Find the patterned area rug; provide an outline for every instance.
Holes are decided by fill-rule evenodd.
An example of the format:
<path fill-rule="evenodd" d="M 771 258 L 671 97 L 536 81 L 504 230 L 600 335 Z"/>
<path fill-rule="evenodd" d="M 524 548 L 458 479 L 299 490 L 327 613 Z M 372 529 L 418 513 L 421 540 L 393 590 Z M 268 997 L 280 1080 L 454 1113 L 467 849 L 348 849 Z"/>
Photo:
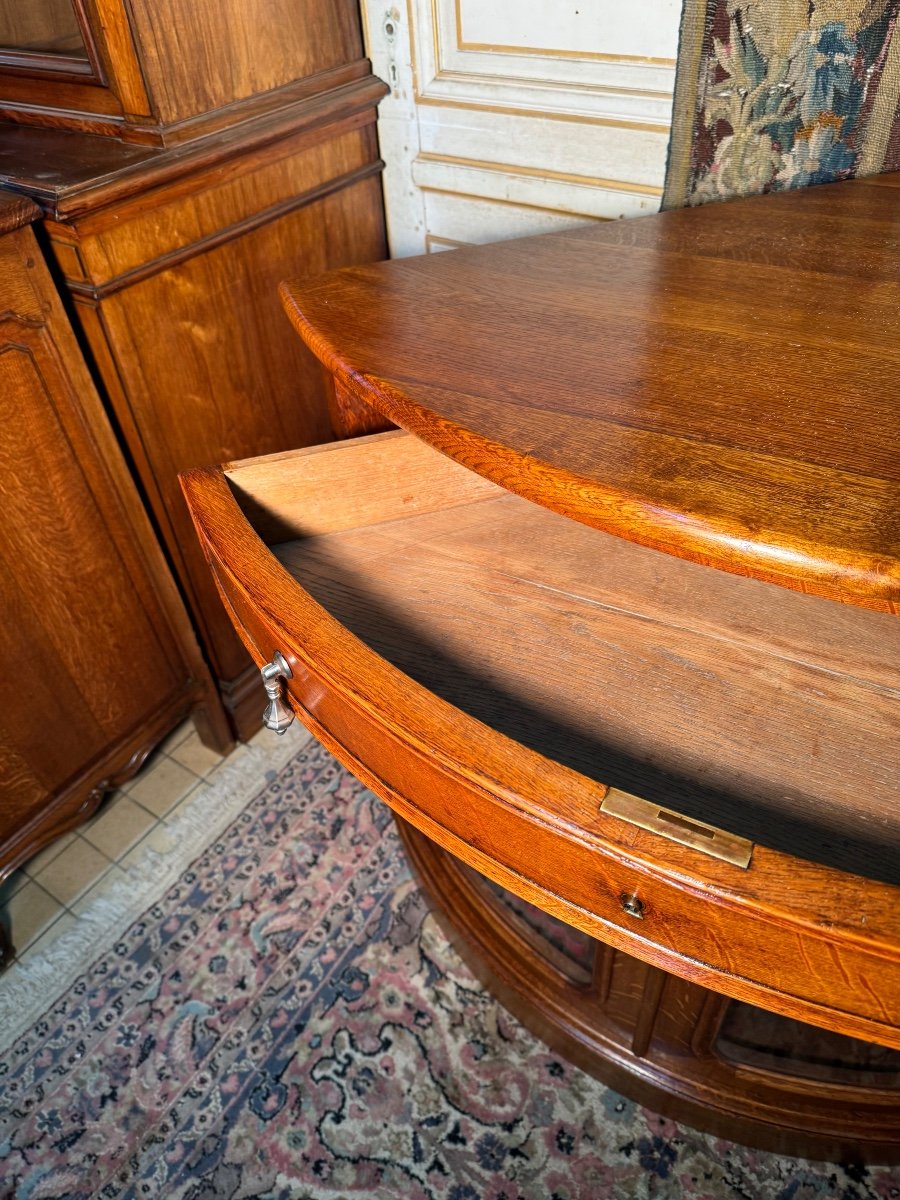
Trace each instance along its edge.
<path fill-rule="evenodd" d="M 386 809 L 314 743 L 299 752 L 132 925 L 49 1004 L 43 1017 L 0 1054 L 0 1194 L 30 1200 L 131 1197 L 171 1200 L 351 1200 L 622 1200 L 646 1197 L 752 1200 L 883 1200 L 900 1196 L 900 1172 L 822 1166 L 747 1150 L 691 1131 L 639 1107 L 561 1061 L 529 1035 L 478 986 L 429 917 L 410 876 Z"/>
<path fill-rule="evenodd" d="M 663 207 L 670 208 L 900 169 L 900 0 L 684 0 L 671 140 Z"/>

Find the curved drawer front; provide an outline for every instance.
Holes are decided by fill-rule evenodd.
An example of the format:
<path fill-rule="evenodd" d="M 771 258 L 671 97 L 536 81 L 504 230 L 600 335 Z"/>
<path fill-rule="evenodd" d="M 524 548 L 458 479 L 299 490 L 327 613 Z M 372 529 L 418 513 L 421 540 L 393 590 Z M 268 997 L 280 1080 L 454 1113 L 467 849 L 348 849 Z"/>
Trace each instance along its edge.
<path fill-rule="evenodd" d="M 883 1044 L 900 1045 L 900 920 L 896 913 L 897 887 L 756 844 L 746 867 L 685 845 L 662 832 L 633 823 L 630 798 L 537 749 L 512 736 L 503 723 L 522 701 L 514 695 L 496 723 L 485 721 L 478 697 L 491 691 L 502 697 L 496 646 L 509 632 L 499 621 L 484 647 L 471 647 L 483 668 L 481 679 L 460 682 L 447 667 L 455 628 L 464 642 L 470 633 L 456 608 L 469 576 L 435 605 L 424 571 L 408 585 L 418 607 L 398 615 L 390 606 L 394 577 L 408 571 L 401 540 L 411 514 L 418 522 L 422 563 L 435 548 L 439 564 L 459 564 L 464 540 L 470 566 L 476 537 L 462 538 L 465 529 L 501 532 L 500 493 L 402 434 L 389 434 L 229 468 L 190 473 L 182 482 L 221 594 L 243 640 L 260 665 L 280 650 L 292 669 L 287 691 L 294 711 L 337 757 L 403 817 L 478 870 L 533 903 L 638 958 L 736 997 Z M 444 631 L 428 662 L 445 697 L 470 682 L 476 700 L 455 705 L 395 666 L 412 642 L 426 644 L 418 619 L 432 621 L 437 607 Z M 568 654 L 565 629 L 585 636 L 569 592 L 562 605 L 545 604 L 552 663 Z M 516 629 L 530 620 L 519 574 L 493 601 Z M 704 823 L 694 814 L 669 818 L 670 833 L 704 842 Z M 354 584 L 364 577 L 374 581 L 363 617 Z M 533 693 L 534 724 L 550 724 Z M 483 591 L 499 587 L 493 575 L 479 575 Z M 575 679 L 575 668 L 563 662 L 560 679 Z M 368 641 L 397 651 L 377 654 Z M 523 632 L 522 655 L 531 662 Z"/>

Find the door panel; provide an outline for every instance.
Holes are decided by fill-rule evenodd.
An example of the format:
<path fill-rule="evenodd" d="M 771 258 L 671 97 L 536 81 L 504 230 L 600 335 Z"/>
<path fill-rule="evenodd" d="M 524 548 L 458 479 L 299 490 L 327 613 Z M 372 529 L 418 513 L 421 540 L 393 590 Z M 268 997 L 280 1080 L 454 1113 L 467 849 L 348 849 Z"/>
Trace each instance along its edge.
<path fill-rule="evenodd" d="M 0 240 L 0 276 L 4 281 L 0 313 L 0 614 L 0 841 L 26 827 L 55 794 L 123 738 L 137 735 L 145 721 L 189 691 L 189 673 L 157 602 L 156 583 L 140 566 L 121 501 L 93 438 L 103 433 L 89 423 L 102 421 L 87 373 L 55 297 L 51 296 L 31 230 L 24 229 Z"/>
<path fill-rule="evenodd" d="M 393 89 L 380 108 L 379 136 L 386 163 L 385 182 L 391 251 L 396 257 L 658 210 L 668 143 L 680 7 L 678 0 L 646 0 L 638 7 L 611 0 L 587 0 L 564 8 L 553 0 L 503 0 L 487 5 L 477 0 L 411 0 L 395 4 L 370 2 L 363 5 L 367 39 L 375 70 Z"/>

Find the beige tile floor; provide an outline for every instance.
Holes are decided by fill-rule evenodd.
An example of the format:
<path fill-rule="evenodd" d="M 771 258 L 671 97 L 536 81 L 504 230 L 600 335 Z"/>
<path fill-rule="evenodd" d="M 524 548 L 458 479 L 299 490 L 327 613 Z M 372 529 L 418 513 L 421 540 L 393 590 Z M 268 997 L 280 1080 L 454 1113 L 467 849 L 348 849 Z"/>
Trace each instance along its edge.
<path fill-rule="evenodd" d="M 124 869 L 153 846 L 154 834 L 177 817 L 183 805 L 201 789 L 210 787 L 225 759 L 203 745 L 189 720 L 170 735 L 148 760 L 140 772 L 124 787 L 109 796 L 91 821 L 52 843 L 0 885 L 0 919 L 7 929 L 18 960 L 23 963 L 74 924 L 79 915 L 110 882 L 113 875 L 124 875 Z"/>

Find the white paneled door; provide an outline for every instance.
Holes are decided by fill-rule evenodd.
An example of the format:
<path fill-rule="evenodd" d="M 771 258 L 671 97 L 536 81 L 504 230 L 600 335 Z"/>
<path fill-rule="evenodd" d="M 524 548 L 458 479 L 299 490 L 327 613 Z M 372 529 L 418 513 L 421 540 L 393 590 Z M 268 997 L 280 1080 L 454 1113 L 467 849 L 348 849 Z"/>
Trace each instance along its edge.
<path fill-rule="evenodd" d="M 402 256 L 562 228 L 575 224 L 656 211 L 661 199 L 671 111 L 681 0 L 382 0 L 364 0 L 363 15 L 374 70 L 392 87 L 381 106 L 379 127 L 385 172 L 386 203 L 392 254 Z"/>

